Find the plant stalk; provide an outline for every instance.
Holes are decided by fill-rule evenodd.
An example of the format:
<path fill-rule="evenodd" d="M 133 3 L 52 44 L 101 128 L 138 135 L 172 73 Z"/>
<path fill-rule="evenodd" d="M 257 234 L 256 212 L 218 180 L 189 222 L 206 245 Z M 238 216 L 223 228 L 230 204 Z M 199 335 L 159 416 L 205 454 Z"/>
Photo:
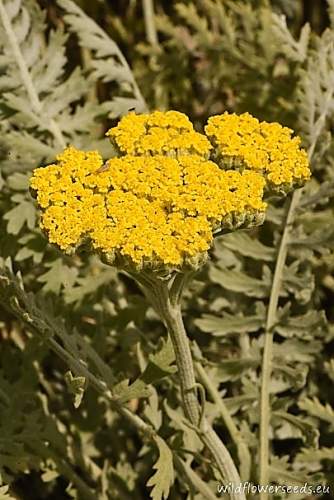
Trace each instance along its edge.
<path fill-rule="evenodd" d="M 181 307 L 181 292 L 176 294 L 172 285 L 173 294 L 171 294 L 167 283 L 158 279 L 153 279 L 151 283 L 154 294 L 153 304 L 164 322 L 173 344 L 180 382 L 182 403 L 185 414 L 191 425 L 195 427 L 201 440 L 211 453 L 215 463 L 222 477 L 222 481 L 225 485 L 231 483 L 235 486 L 239 486 L 241 482 L 239 474 L 229 452 L 223 443 L 202 413 L 201 406 L 198 400 L 197 391 L 198 384 L 196 382 L 193 362 L 189 342 L 182 318 Z M 245 500 L 245 494 L 231 490 L 229 494 L 232 500 Z M 183 286 L 184 280 L 180 280 L 180 286 Z"/>
<path fill-rule="evenodd" d="M 145 26 L 147 41 L 153 46 L 158 45 L 158 38 L 155 24 L 154 15 L 154 5 L 153 0 L 142 0 L 144 16 Z"/>
<path fill-rule="evenodd" d="M 247 481 L 250 479 L 251 467 L 251 456 L 248 447 L 227 408 L 222 397 L 221 396 L 203 367 L 200 362 L 196 361 L 195 364 L 195 368 L 200 380 L 203 384 L 220 411 L 221 416 L 231 437 L 237 448 L 238 456 L 239 460 L 240 474 L 242 481 Z"/>
<path fill-rule="evenodd" d="M 174 462 L 175 466 L 185 477 L 186 482 L 188 482 L 189 486 L 196 491 L 198 491 L 202 496 L 203 500 L 216 500 L 216 496 L 210 489 L 206 482 L 201 479 L 186 461 L 182 460 L 178 455 L 174 453 Z"/>

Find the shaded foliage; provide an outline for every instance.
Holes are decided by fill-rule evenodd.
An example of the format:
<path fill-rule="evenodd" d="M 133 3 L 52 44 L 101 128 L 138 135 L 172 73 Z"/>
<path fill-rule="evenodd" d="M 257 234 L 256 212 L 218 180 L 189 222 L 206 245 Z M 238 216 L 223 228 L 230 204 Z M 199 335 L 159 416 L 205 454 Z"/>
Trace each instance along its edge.
<path fill-rule="evenodd" d="M 333 193 L 334 2 L 311 8 L 298 1 L 245 1 L 155 2 L 158 45 L 145 42 L 145 29 L 140 2 L 76 2 L 58 0 L 54 6 L 47 2 L 1 0 L 0 111 L 0 235 L 1 268 L 12 267 L 0 274 L 0 447 L 0 498 L 10 498 L 17 493 L 23 498 L 147 498 L 150 490 L 153 498 L 203 498 L 204 493 L 215 496 L 214 472 L 194 430 L 184 423 L 172 351 L 158 318 L 129 278 L 104 265 L 90 255 L 65 256 L 47 244 L 36 223 L 35 207 L 28 190 L 28 178 L 33 167 L 50 162 L 67 142 L 84 149 L 99 148 L 106 158 L 114 153 L 102 147 L 103 133 L 112 122 L 130 109 L 174 108 L 187 113 L 201 127 L 211 113 L 249 111 L 259 118 L 285 123 L 300 134 L 311 158 L 313 178 L 303 192 L 295 209 L 286 262 L 283 270 L 275 326 L 274 353 L 271 382 L 271 480 L 282 484 L 331 483 L 334 476 L 333 407 L 334 356 L 333 325 L 334 270 Z M 273 291 L 273 276 L 290 200 L 273 201 L 263 228 L 235 233 L 217 239 L 211 260 L 190 284 L 184 299 L 185 319 L 195 356 L 208 373 L 206 412 L 226 442 L 245 479 L 258 481 L 258 446 L 261 363 L 269 301 Z M 149 425 L 157 434 L 136 430 L 119 408 L 129 408 Z M 239 442 L 245 443 L 252 466 L 243 465 L 225 413 L 233 420 Z M 62 348 L 73 357 L 59 359 L 49 348 Z M 21 493 L 21 483 L 28 478 L 32 493 Z M 212 391 L 222 397 L 223 410 L 212 397 Z M 301 498 L 291 494 L 279 498 Z"/>

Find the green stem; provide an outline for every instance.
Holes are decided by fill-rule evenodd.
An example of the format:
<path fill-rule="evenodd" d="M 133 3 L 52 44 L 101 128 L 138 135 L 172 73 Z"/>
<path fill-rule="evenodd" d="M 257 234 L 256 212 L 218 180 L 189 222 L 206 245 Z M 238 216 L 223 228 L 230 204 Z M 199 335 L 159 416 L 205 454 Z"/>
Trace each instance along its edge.
<path fill-rule="evenodd" d="M 240 467 L 240 473 L 242 481 L 247 481 L 250 479 L 251 465 L 251 456 L 248 447 L 230 414 L 221 396 L 203 367 L 197 360 L 195 363 L 195 368 L 200 380 L 206 388 L 212 399 L 220 411 L 221 416 L 229 432 L 229 433 L 237 448 Z"/>
<path fill-rule="evenodd" d="M 119 404 L 116 399 L 113 398 L 111 392 L 107 390 L 102 381 L 98 379 L 81 363 L 64 349 L 58 342 L 53 339 L 47 339 L 52 350 L 69 366 L 77 373 L 86 377 L 92 387 L 98 392 L 109 400 L 115 410 L 139 431 L 143 433 L 149 439 L 153 439 L 156 434 L 156 432 L 153 427 L 148 424 L 138 416 L 134 414 L 127 408 Z M 210 500 L 215 497 L 206 485 L 201 479 L 183 460 L 178 457 L 177 453 L 173 452 L 176 468 L 187 476 L 188 483 L 197 491 L 202 494 L 204 500 Z"/>
<path fill-rule="evenodd" d="M 69 366 L 79 375 L 84 376 L 93 388 L 99 393 L 109 400 L 114 409 L 140 431 L 148 437 L 151 438 L 157 434 L 152 427 L 139 417 L 133 413 L 126 407 L 122 406 L 112 394 L 105 383 L 89 371 L 87 367 L 68 352 L 53 338 L 48 338 L 47 342 L 52 350 Z"/>
<path fill-rule="evenodd" d="M 114 409 L 132 425 L 149 439 L 152 440 L 157 434 L 153 427 L 147 423 L 128 409 L 117 402 L 117 399 L 113 398 L 111 392 L 107 390 L 102 381 L 97 378 L 75 358 L 64 349 L 53 339 L 49 339 L 48 341 L 51 348 L 65 363 L 78 373 L 86 377 L 92 387 L 99 393 L 108 399 Z M 173 455 L 176 467 L 179 471 L 187 476 L 187 482 L 192 486 L 195 491 L 202 494 L 204 500 L 211 500 L 215 497 L 200 477 L 180 458 L 176 452 L 173 452 Z M 76 485 L 80 488 L 80 484 L 76 481 Z M 68 474 L 63 474 L 68 476 Z"/>
<path fill-rule="evenodd" d="M 269 470 L 269 436 L 270 414 L 270 382 L 272 370 L 272 357 L 273 351 L 274 329 L 279 298 L 285 262 L 288 250 L 289 239 L 295 212 L 300 200 L 302 190 L 298 190 L 293 193 L 279 249 L 273 279 L 265 329 L 263 358 L 262 365 L 261 395 L 260 408 L 260 453 L 259 464 L 260 468 L 259 481 L 261 485 L 265 485 L 269 484 L 270 477 Z M 260 492 L 260 500 L 268 500 L 268 492 Z"/>
<path fill-rule="evenodd" d="M 26 443 L 27 447 L 33 451 L 37 455 L 44 458 L 45 460 L 51 457 L 56 464 L 58 472 L 64 476 L 71 483 L 75 486 L 80 494 L 80 498 L 84 500 L 96 500 L 96 495 L 92 489 L 88 485 L 75 471 L 71 464 L 57 452 L 56 452 L 51 443 L 49 446 L 36 443 L 30 441 Z"/>
<path fill-rule="evenodd" d="M 153 0 L 142 0 L 144 16 L 146 33 L 147 41 L 153 46 L 158 45 L 158 39 L 154 18 L 154 7 Z"/>
<path fill-rule="evenodd" d="M 183 403 L 186 416 L 191 423 L 196 426 L 199 424 L 199 415 L 200 417 L 199 405 L 197 395 L 196 383 L 189 343 L 184 327 L 180 309 L 177 305 L 173 307 L 170 307 L 165 315 L 165 323 L 173 344 L 178 371 L 180 379 L 181 393 Z"/>
<path fill-rule="evenodd" d="M 203 500 L 216 500 L 216 495 L 211 491 L 209 487 L 194 471 L 188 463 L 183 460 L 176 454 L 174 454 L 174 462 L 175 466 L 179 471 L 184 476 L 186 481 L 192 489 L 200 493 Z"/>
<path fill-rule="evenodd" d="M 58 471 L 72 483 L 74 484 L 77 489 L 80 493 L 83 500 L 96 500 L 96 493 L 89 488 L 85 481 L 82 479 L 68 463 L 65 459 L 61 458 L 54 454 L 53 457 L 56 463 Z"/>
<path fill-rule="evenodd" d="M 174 288 L 173 293 L 173 297 L 179 297 L 175 303 L 171 298 L 168 282 L 157 279 L 151 281 L 151 285 L 153 288 L 155 299 L 155 306 L 165 324 L 173 344 L 180 382 L 182 403 L 185 415 L 189 421 L 196 429 L 200 438 L 210 452 L 225 484 L 232 483 L 236 486 L 240 485 L 241 481 L 235 465 L 227 449 L 216 433 L 210 425 L 205 417 L 202 419 L 201 414 L 200 405 L 198 400 L 196 382 L 192 357 L 188 338 L 184 327 L 181 310 L 180 301 L 181 294 L 177 294 Z M 245 494 L 231 491 L 229 496 L 233 500 L 245 500 Z M 180 286 L 183 286 L 183 280 L 180 280 Z M 202 420 L 202 424 L 200 429 L 200 421 Z"/>

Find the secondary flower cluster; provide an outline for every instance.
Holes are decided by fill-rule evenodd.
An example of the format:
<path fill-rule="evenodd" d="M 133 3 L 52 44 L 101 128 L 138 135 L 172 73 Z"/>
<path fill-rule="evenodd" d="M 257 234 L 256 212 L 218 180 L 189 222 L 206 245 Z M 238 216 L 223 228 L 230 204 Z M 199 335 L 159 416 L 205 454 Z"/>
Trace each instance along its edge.
<path fill-rule="evenodd" d="M 215 148 L 215 159 L 222 166 L 251 169 L 262 174 L 266 180 L 268 190 L 288 192 L 294 187 L 301 185 L 310 178 L 310 172 L 307 154 L 300 146 L 301 141 L 299 137 L 291 138 L 292 130 L 277 123 L 260 122 L 248 113 L 240 115 L 223 113 L 225 114 L 214 116 L 209 118 L 205 131 Z"/>
<path fill-rule="evenodd" d="M 207 158 L 212 147 L 208 139 L 202 134 L 195 131 L 191 122 L 185 114 L 175 111 L 170 111 L 164 112 L 156 111 L 149 114 L 145 114 L 139 115 L 131 114 L 124 116 L 117 126 L 109 130 L 106 135 L 112 139 L 121 154 L 138 155 L 157 155 L 180 156 L 190 154 L 198 154 Z"/>
<path fill-rule="evenodd" d="M 224 115 L 210 118 L 206 130 L 208 137 L 195 131 L 189 119 L 181 113 L 175 111 L 161 112 L 157 111 L 150 114 L 137 115 L 130 114 L 121 119 L 118 125 L 107 132 L 118 149 L 119 156 L 109 160 L 106 168 L 102 168 L 103 160 L 97 151 L 83 152 L 71 146 L 57 157 L 57 163 L 47 167 L 35 169 L 31 181 L 31 187 L 41 210 L 41 226 L 47 234 L 50 241 L 66 251 L 72 251 L 85 241 L 89 241 L 94 250 L 98 251 L 108 263 L 117 265 L 168 269 L 186 266 L 196 267 L 204 260 L 211 245 L 215 231 L 247 227 L 261 223 L 266 207 L 264 193 L 269 183 L 286 183 L 296 180 L 306 179 L 309 175 L 308 166 L 301 161 L 305 154 L 297 146 L 299 141 L 290 138 L 291 131 L 276 124 L 258 124 L 257 129 L 249 116 Z M 226 163 L 219 161 L 227 157 L 244 159 L 243 168 L 226 168 Z M 260 147 L 259 129 L 267 131 L 267 142 Z M 279 168 L 279 159 L 271 155 L 270 148 L 285 155 Z M 238 136 L 249 135 L 249 152 Z M 266 164 L 261 163 L 260 158 L 266 158 Z M 252 147 L 255 155 L 253 161 L 251 155 Z M 266 146 L 267 157 L 262 155 Z M 255 126 L 250 130 L 249 121 Z"/>

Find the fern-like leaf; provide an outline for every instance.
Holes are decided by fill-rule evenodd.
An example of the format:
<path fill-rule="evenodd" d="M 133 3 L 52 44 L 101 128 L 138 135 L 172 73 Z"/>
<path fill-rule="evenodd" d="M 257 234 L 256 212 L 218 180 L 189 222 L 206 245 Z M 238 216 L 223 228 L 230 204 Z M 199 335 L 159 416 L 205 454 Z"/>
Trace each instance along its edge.
<path fill-rule="evenodd" d="M 90 50 L 93 56 L 91 62 L 93 78 L 108 82 L 112 81 L 116 82 L 128 93 L 130 98 L 135 98 L 135 104 L 133 107 L 139 112 L 145 111 L 146 105 L 130 68 L 124 56 L 115 42 L 90 18 L 71 0 L 57 0 L 57 2 L 65 11 L 64 20 L 69 26 L 71 30 L 77 34 L 81 46 Z M 115 109 L 111 110 L 115 115 Z"/>
<path fill-rule="evenodd" d="M 169 494 L 170 488 L 174 481 L 173 457 L 171 451 L 167 444 L 158 436 L 154 439 L 159 450 L 159 458 L 154 467 L 156 470 L 155 474 L 147 481 L 147 486 L 153 487 L 150 495 L 153 500 L 158 500 L 167 499 Z"/>

